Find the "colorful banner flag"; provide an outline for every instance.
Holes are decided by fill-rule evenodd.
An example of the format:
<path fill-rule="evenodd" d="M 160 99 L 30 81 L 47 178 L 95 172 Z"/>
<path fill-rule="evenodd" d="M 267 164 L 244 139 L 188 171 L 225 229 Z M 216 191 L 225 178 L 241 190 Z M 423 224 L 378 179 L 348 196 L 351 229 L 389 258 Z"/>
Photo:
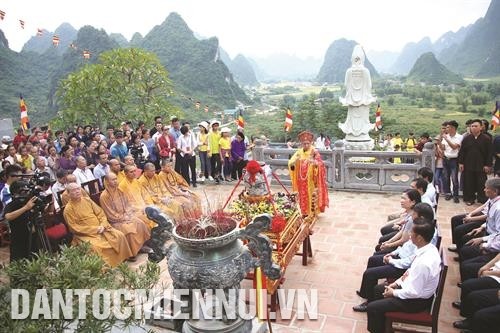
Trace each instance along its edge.
<path fill-rule="evenodd" d="M 375 120 L 375 131 L 377 131 L 381 130 L 383 126 L 382 127 L 381 110 L 380 104 L 378 104 L 375 115 L 376 119 Z"/>
<path fill-rule="evenodd" d="M 86 50 L 84 50 L 83 53 L 83 58 L 86 59 L 90 59 L 91 53 L 90 51 Z"/>
<path fill-rule="evenodd" d="M 244 130 L 245 124 L 242 112 L 243 111 L 240 107 L 239 112 L 239 114 L 237 120 L 237 129 L 240 130 Z"/>
<path fill-rule="evenodd" d="M 25 27 L 25 21 L 21 20 L 19 20 L 20 25 L 21 29 L 24 29 Z"/>
<path fill-rule="evenodd" d="M 495 108 L 492 113 L 491 125 L 491 129 L 494 131 L 496 130 L 496 126 L 497 128 L 500 124 L 500 102 L 498 101 L 496 101 L 495 106 Z"/>
<path fill-rule="evenodd" d="M 0 10 L 0 20 L 4 20 L 5 16 L 6 13 L 4 11 Z"/>
<path fill-rule="evenodd" d="M 57 47 L 59 45 L 60 41 L 60 40 L 59 36 L 55 35 L 54 35 L 52 39 L 53 46 Z"/>
<path fill-rule="evenodd" d="M 285 125 L 285 132 L 290 132 L 293 124 L 292 116 L 292 112 L 291 112 L 290 108 L 287 108 L 286 114 Z"/>
<path fill-rule="evenodd" d="M 22 95 L 20 95 L 20 119 L 21 125 L 24 130 L 28 130 L 30 127 L 29 119 L 28 116 L 27 111 L 27 107 L 24 100 Z"/>

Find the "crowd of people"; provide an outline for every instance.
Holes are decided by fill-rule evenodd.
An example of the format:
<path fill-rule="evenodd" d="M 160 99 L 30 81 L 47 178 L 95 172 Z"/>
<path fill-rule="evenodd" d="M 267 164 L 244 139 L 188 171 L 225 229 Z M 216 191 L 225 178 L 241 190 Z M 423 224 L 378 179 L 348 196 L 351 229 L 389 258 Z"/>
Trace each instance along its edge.
<path fill-rule="evenodd" d="M 201 200 L 189 187 L 197 187 L 198 182 L 230 182 L 240 178 L 247 161 L 251 145 L 242 131 L 238 131 L 233 135 L 228 127 L 219 128 L 219 121 L 200 122 L 196 132 L 191 129 L 189 122 L 182 123 L 173 116 L 166 125 L 160 117 L 156 117 L 154 126 L 148 130 L 142 121 L 133 129 L 131 122 L 123 122 L 118 129 L 108 125 L 105 131 L 91 126 L 77 126 L 74 131 L 52 133 L 48 128 L 33 128 L 29 134 L 19 128 L 14 138 L 3 136 L 0 152 L 0 198 L 2 214 L 9 223 L 11 231 L 11 261 L 30 257 L 35 251 L 37 241 L 33 228 L 31 215 L 36 202 L 36 197 L 26 200 L 33 179 L 46 179 L 46 184 L 36 184 L 42 193 L 53 196 L 52 205 L 43 209 L 52 214 L 64 210 L 64 219 L 73 236 L 73 243 L 88 241 L 107 263 L 113 266 L 127 259 L 133 260 L 139 251 L 150 252 L 147 242 L 154 223 L 144 215 L 144 207 L 155 204 L 176 221 L 201 215 Z M 96 182 L 99 189 L 99 198 L 93 198 L 88 185 Z M 195 167 L 199 157 L 199 170 Z"/>
<path fill-rule="evenodd" d="M 433 142 L 435 149 L 435 171 L 425 168 L 419 170 L 420 178 L 411 183 L 414 189 L 405 191 L 401 199 L 401 205 L 404 210 L 400 216 L 390 216 L 391 220 L 381 230 L 381 236 L 374 255 L 369 258 L 358 295 L 367 300 L 352 309 L 368 313 L 368 331 L 373 332 L 383 332 L 385 328 L 385 313 L 391 311 L 416 312 L 428 309 L 434 297 L 439 277 L 440 258 L 435 247 L 428 248 L 428 243 L 436 243 L 435 216 L 430 207 L 437 207 L 435 200 L 428 200 L 437 192 L 445 199 L 460 203 L 459 194 L 461 190 L 467 207 L 478 203 L 482 205 L 468 213 L 454 216 L 451 221 L 453 244 L 448 249 L 460 255 L 454 259 L 460 263 L 461 291 L 460 301 L 453 302 L 453 307 L 457 308 L 465 319 L 453 323 L 454 327 L 466 332 L 496 332 L 500 323 L 500 215 L 497 208 L 497 198 L 500 193 L 500 158 L 500 136 L 493 137 L 489 132 L 487 120 L 473 119 L 466 122 L 466 132 L 458 134 L 459 124 L 454 120 L 444 122 L 438 135 L 431 140 L 427 133 L 423 133 L 417 142 L 412 132 L 405 141 L 398 132 L 393 138 L 389 133 L 380 145 L 390 151 L 421 152 L 426 143 Z M 385 283 L 377 285 L 379 279 L 386 279 Z M 394 158 L 394 163 L 401 163 L 401 159 Z M 430 225 L 427 229 L 422 225 Z"/>

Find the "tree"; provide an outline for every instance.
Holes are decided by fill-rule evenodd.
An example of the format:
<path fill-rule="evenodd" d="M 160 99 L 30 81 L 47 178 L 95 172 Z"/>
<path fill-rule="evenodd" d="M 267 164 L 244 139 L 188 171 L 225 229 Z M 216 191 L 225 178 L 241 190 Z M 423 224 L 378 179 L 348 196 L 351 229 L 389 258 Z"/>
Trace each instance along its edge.
<path fill-rule="evenodd" d="M 179 114 L 179 110 L 175 109 L 168 101 L 168 97 L 172 95 L 172 84 L 165 69 L 154 54 L 138 49 L 132 48 L 128 49 L 115 49 L 101 54 L 97 64 L 87 65 L 75 73 L 70 74 L 66 79 L 62 81 L 58 89 L 59 104 L 62 108 L 56 121 L 56 127 L 66 127 L 78 123 L 96 123 L 102 127 L 109 123 L 116 123 L 127 120 L 151 122 L 154 115 Z"/>

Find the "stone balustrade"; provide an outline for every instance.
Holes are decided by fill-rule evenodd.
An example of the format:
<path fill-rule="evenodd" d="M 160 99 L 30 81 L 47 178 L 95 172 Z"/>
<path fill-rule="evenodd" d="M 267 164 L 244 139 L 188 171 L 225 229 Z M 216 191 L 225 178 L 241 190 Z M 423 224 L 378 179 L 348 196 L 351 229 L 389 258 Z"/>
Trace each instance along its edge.
<path fill-rule="evenodd" d="M 434 146 L 431 142 L 424 145 L 423 153 L 375 151 L 346 150 L 343 141 L 339 140 L 334 143 L 332 150 L 319 150 L 327 170 L 327 181 L 329 188 L 341 190 L 354 190 L 374 192 L 400 192 L 408 188 L 410 183 L 417 175 L 417 170 L 424 166 L 435 169 Z M 284 184 L 291 185 L 288 169 L 288 159 L 296 150 L 281 147 L 273 144 L 269 145 L 258 139 L 252 152 L 253 158 L 259 161 L 263 161 L 268 164 Z"/>

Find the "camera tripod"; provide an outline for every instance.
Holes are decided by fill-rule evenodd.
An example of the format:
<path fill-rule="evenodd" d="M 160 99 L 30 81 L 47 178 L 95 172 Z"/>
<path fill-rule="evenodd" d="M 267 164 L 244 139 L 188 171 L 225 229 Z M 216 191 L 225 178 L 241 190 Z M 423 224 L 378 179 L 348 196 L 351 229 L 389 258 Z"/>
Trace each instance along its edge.
<path fill-rule="evenodd" d="M 40 249 L 50 253 L 52 252 L 52 248 L 49 240 L 45 232 L 45 224 L 43 221 L 43 217 L 41 211 L 35 210 L 28 224 L 29 226 L 34 228 L 40 247 Z M 33 237 L 29 237 L 29 245 L 30 251 L 32 248 Z"/>

